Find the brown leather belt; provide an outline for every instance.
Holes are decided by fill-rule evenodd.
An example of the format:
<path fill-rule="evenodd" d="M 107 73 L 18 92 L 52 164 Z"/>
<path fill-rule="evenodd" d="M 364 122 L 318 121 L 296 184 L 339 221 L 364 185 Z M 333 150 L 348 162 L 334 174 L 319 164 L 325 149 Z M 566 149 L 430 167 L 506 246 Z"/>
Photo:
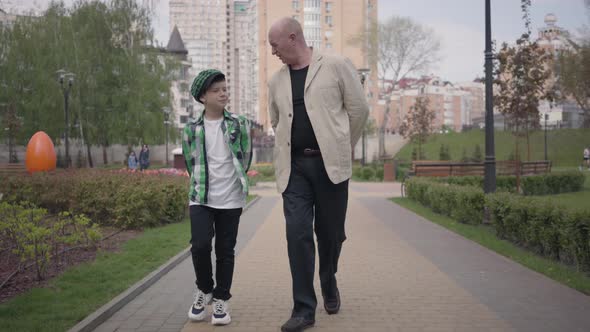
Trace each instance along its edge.
<path fill-rule="evenodd" d="M 306 149 L 294 151 L 292 154 L 293 156 L 300 157 L 314 157 L 321 156 L 321 152 L 319 149 L 315 149 L 305 148 Z"/>

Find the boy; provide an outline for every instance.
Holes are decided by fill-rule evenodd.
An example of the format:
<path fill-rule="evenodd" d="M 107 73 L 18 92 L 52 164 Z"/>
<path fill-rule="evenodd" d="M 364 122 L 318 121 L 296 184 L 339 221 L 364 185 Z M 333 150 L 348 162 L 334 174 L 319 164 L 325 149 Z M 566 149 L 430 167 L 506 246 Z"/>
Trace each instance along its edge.
<path fill-rule="evenodd" d="M 236 242 L 239 220 L 248 194 L 248 182 L 246 174 L 250 165 L 252 155 L 249 122 L 242 116 L 238 116 L 225 110 L 228 99 L 225 77 L 219 70 L 209 69 L 199 73 L 192 83 L 191 94 L 197 102 L 202 103 L 205 108 L 201 114 L 187 123 L 183 133 L 182 147 L 187 169 L 190 176 L 189 205 L 191 224 L 191 250 L 196 279 L 196 286 L 194 302 L 188 312 L 189 319 L 196 321 L 205 320 L 205 306 L 213 301 L 213 312 L 211 323 L 215 325 L 228 325 L 231 321 L 228 305 L 234 266 L 234 249 Z M 215 287 L 212 275 L 212 264 L 211 259 L 212 241 L 216 235 L 215 246 L 216 262 Z"/>

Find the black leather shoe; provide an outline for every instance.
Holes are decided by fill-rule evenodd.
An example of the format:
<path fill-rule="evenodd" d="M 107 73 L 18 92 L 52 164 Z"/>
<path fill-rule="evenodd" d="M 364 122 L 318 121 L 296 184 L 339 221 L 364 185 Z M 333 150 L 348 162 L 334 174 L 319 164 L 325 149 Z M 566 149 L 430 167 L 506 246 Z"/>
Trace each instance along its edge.
<path fill-rule="evenodd" d="M 339 290 L 337 289 L 336 288 L 335 297 L 328 297 L 325 295 L 323 296 L 324 302 L 324 307 L 327 313 L 331 315 L 333 314 L 337 314 L 340 308 L 340 303 L 341 305 Z"/>
<path fill-rule="evenodd" d="M 304 317 L 291 317 L 286 323 L 282 325 L 281 330 L 283 332 L 298 332 L 302 331 L 307 328 L 311 327 L 315 324 L 315 320 L 311 319 L 308 319 Z"/>

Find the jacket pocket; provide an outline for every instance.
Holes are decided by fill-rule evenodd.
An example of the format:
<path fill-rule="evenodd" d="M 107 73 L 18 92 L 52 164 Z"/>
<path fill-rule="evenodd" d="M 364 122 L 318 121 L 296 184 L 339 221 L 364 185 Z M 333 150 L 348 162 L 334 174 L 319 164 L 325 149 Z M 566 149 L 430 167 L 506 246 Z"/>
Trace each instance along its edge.
<path fill-rule="evenodd" d="M 343 101 L 340 90 L 337 86 L 329 86 L 325 87 L 321 87 L 320 89 L 318 98 L 320 98 L 322 107 L 327 110 L 332 111 L 330 112 L 335 112 L 341 109 Z"/>

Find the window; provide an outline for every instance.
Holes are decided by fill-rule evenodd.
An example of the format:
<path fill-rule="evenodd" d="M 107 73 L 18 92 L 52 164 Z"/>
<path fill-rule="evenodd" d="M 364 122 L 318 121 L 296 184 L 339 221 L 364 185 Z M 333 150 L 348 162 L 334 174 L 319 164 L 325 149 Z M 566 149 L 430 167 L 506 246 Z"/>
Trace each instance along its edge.
<path fill-rule="evenodd" d="M 188 120 L 188 116 L 182 115 L 180 117 L 180 123 L 182 124 L 186 124 Z"/>
<path fill-rule="evenodd" d="M 299 15 L 293 15 L 292 18 L 298 21 L 299 21 Z"/>
<path fill-rule="evenodd" d="M 332 48 L 332 44 L 328 42 L 326 42 L 326 49 L 331 49 Z"/>
<path fill-rule="evenodd" d="M 326 13 L 330 13 L 332 10 L 332 2 L 326 2 L 325 5 L 325 9 Z"/>
<path fill-rule="evenodd" d="M 189 100 L 187 99 L 181 99 L 181 107 L 185 108 L 188 107 L 189 103 Z"/>
<path fill-rule="evenodd" d="M 325 16 L 325 23 L 331 26 L 333 24 L 332 20 L 332 16 Z"/>
<path fill-rule="evenodd" d="M 297 10 L 299 9 L 299 1 L 297 0 L 293 0 L 292 3 L 292 9 Z"/>

